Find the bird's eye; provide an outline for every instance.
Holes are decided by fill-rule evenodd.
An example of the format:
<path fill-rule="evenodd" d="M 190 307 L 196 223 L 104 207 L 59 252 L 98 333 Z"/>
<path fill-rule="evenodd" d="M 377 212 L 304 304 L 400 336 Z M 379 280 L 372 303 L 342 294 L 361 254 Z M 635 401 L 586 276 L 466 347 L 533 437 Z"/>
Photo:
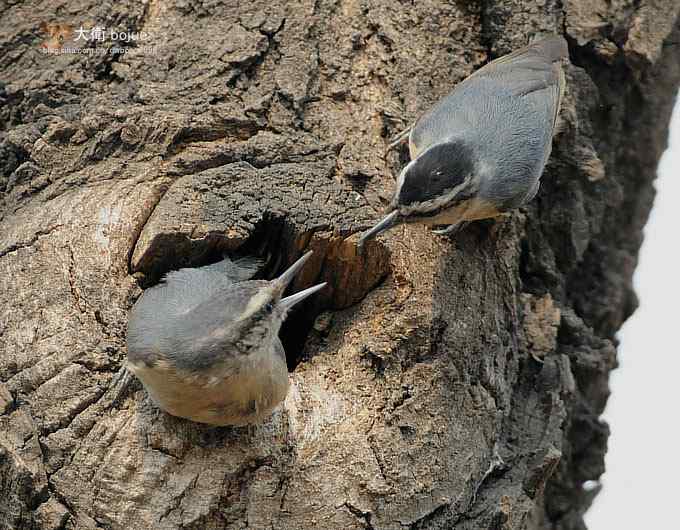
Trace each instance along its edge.
<path fill-rule="evenodd" d="M 265 311 L 269 314 L 271 314 L 272 313 L 274 308 L 272 303 L 267 303 L 264 307 Z"/>

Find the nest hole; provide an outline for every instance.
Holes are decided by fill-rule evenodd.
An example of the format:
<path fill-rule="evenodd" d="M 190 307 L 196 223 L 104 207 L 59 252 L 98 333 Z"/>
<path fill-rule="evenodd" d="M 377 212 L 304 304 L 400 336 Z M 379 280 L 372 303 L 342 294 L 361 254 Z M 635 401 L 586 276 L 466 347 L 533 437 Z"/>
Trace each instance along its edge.
<path fill-rule="evenodd" d="M 254 255 L 262 260 L 263 265 L 254 278 L 270 280 L 277 277 L 306 251 L 313 250 L 314 254 L 289 287 L 285 296 L 325 281 L 327 287 L 294 307 L 283 324 L 280 333 L 280 338 L 285 349 L 289 371 L 293 371 L 301 362 L 313 356 L 313 352 L 307 352 L 305 348 L 317 318 L 323 312 L 344 309 L 359 302 L 389 274 L 389 251 L 377 241 L 370 241 L 362 252 L 357 252 L 355 237 L 350 241 L 329 232 L 300 231 L 284 217 L 271 215 L 263 218 L 248 239 L 239 244 L 219 233 L 212 233 L 199 240 L 192 239 L 182 234 L 164 234 L 157 237 L 150 250 L 153 254 L 144 260 L 143 274 L 138 278 L 140 287 L 147 288 L 159 282 L 165 273 L 182 268 L 204 266 L 220 261 L 226 256 L 232 259 Z"/>

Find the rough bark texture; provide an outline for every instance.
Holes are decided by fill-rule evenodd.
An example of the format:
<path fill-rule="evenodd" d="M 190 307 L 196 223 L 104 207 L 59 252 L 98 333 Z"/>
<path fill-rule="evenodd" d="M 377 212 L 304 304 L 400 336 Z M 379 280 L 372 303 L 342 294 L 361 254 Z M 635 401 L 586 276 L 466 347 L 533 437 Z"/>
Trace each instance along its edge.
<path fill-rule="evenodd" d="M 599 419 L 608 394 L 608 373 L 616 365 L 615 332 L 636 306 L 630 280 L 654 193 L 652 184 L 680 74 L 678 0 L 414 2 L 344 0 L 330 1 L 89 0 L 0 2 L 0 524 L 1 529 L 193 529 L 260 528 L 288 529 L 583 528 L 582 516 L 595 491 L 582 485 L 601 476 L 608 429 Z M 153 406 L 138 382 L 124 391 L 112 383 L 125 355 L 126 314 L 143 287 L 171 268 L 209 263 L 226 250 L 268 256 L 272 274 L 309 247 L 318 251 L 297 288 L 324 279 L 331 287 L 283 328 L 293 384 L 284 406 L 264 425 L 250 428 L 211 428 L 170 417 Z M 377 219 L 406 153 L 381 159 L 386 140 L 486 61 L 521 46 L 537 31 L 556 31 L 568 37 L 571 56 L 563 123 L 536 201 L 502 221 L 474 223 L 453 241 L 416 226 L 397 228 L 358 256 L 352 235 Z M 39 46 L 58 47 L 59 24 L 148 32 L 153 51 L 112 55 L 45 55 Z"/>

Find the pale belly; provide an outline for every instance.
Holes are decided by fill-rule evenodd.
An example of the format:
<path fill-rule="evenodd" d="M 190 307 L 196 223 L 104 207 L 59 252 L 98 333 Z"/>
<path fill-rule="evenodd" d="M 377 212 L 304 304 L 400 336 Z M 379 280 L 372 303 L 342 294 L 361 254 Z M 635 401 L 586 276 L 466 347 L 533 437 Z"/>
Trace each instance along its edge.
<path fill-rule="evenodd" d="M 236 373 L 227 371 L 221 375 L 215 370 L 211 370 L 212 375 L 186 376 L 174 370 L 166 363 L 161 361 L 152 369 L 145 366 L 128 363 L 129 368 L 142 382 L 153 401 L 162 409 L 172 415 L 189 419 L 193 421 L 215 425 L 244 425 L 261 421 L 267 418 L 285 397 L 289 386 L 288 373 L 285 361 L 277 356 L 268 356 L 261 359 L 248 361 L 249 368 Z"/>

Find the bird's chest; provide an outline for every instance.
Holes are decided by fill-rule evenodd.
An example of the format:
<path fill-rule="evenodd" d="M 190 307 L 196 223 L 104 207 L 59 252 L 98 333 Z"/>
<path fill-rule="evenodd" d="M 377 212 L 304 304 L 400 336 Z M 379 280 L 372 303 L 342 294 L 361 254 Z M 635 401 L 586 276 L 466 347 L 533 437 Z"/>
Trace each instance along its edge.
<path fill-rule="evenodd" d="M 425 223 L 431 226 L 438 225 L 454 225 L 462 221 L 472 221 L 496 217 L 501 213 L 494 204 L 479 198 L 472 198 L 442 211 L 435 216 L 423 219 Z"/>
<path fill-rule="evenodd" d="M 265 353 L 256 353 L 246 358 L 242 357 L 229 360 L 197 373 L 180 372 L 161 360 L 153 369 L 142 366 L 131 366 L 132 370 L 143 383 L 153 401 L 162 409 L 173 415 L 199 422 L 217 425 L 242 425 L 255 422 L 269 415 L 272 411 L 285 397 L 288 387 L 288 374 L 285 361 L 278 356 Z"/>

